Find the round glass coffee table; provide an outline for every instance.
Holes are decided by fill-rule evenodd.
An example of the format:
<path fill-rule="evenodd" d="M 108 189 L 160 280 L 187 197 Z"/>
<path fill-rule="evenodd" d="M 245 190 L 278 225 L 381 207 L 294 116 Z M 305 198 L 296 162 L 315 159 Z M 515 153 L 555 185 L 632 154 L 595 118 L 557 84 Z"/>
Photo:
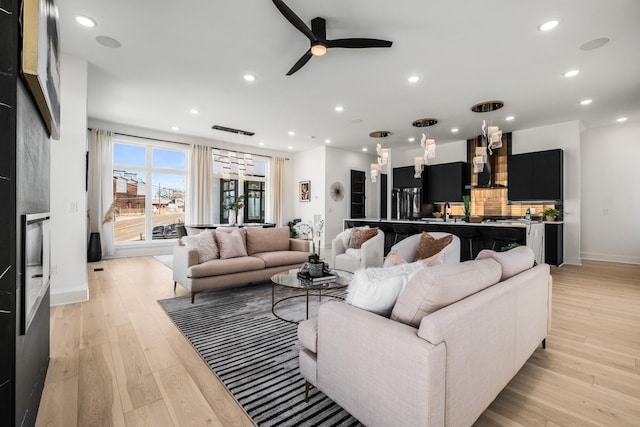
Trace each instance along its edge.
<path fill-rule="evenodd" d="M 326 283 L 316 284 L 307 284 L 302 282 L 298 277 L 299 268 L 286 271 L 275 274 L 271 277 L 272 287 L 272 314 L 279 319 L 287 322 L 296 324 L 300 322 L 282 317 L 276 313 L 276 306 L 290 299 L 304 297 L 306 302 L 306 314 L 305 318 L 309 319 L 309 297 L 317 296 L 319 301 L 321 300 L 323 295 L 339 299 L 345 299 L 335 295 L 327 295 L 326 291 L 342 289 L 347 287 L 351 281 L 353 276 L 351 272 L 333 269 L 331 272 L 337 275 L 336 279 Z M 276 286 L 280 286 L 288 288 L 299 289 L 301 293 L 281 298 L 276 300 L 275 290 Z"/>

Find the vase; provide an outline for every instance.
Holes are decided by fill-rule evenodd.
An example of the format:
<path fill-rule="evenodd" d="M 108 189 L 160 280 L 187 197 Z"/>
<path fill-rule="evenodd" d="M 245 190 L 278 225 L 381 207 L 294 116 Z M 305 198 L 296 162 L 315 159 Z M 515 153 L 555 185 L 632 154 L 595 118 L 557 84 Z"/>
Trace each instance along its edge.
<path fill-rule="evenodd" d="M 546 217 L 546 221 L 550 222 L 554 222 L 555 221 L 555 217 L 553 216 L 551 216 L 547 215 Z"/>
<path fill-rule="evenodd" d="M 320 277 L 323 275 L 324 263 L 325 262 L 320 262 L 318 263 L 313 263 L 309 264 L 309 275 L 312 277 Z"/>
<path fill-rule="evenodd" d="M 237 213 L 237 221 L 236 221 L 238 225 L 242 225 L 243 223 L 244 212 L 243 210 L 239 210 Z"/>
<path fill-rule="evenodd" d="M 101 240 L 99 232 L 91 232 L 90 236 L 87 254 L 87 258 L 88 262 L 96 262 L 101 260 L 102 255 Z"/>
<path fill-rule="evenodd" d="M 228 213 L 228 221 L 229 225 L 234 225 L 236 222 L 236 211 L 232 210 L 231 209 Z"/>

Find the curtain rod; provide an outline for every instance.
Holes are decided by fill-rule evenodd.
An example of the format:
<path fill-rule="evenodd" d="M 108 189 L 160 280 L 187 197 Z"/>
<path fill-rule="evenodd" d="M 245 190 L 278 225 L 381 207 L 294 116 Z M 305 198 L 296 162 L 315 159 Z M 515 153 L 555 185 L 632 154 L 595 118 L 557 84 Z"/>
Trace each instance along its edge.
<path fill-rule="evenodd" d="M 192 145 L 189 143 L 181 142 L 163 139 L 148 137 L 141 136 L 114 132 L 115 135 L 144 139 L 162 142 L 166 142 L 171 143 L 183 145 Z M 216 148 L 218 147 L 210 147 L 213 149 L 232 151 L 237 153 L 255 155 L 269 158 L 273 158 L 273 156 L 266 155 L 246 152 L 235 150 Z M 99 129 L 87 128 L 90 131 L 95 130 Z M 289 160 L 289 158 L 284 158 L 285 160 Z"/>

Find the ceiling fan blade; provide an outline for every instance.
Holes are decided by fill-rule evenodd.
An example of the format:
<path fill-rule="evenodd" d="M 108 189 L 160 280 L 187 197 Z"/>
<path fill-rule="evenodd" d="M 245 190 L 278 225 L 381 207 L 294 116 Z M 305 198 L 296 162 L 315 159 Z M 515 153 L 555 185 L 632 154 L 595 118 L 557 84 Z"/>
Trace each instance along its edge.
<path fill-rule="evenodd" d="M 310 49 L 296 62 L 296 63 L 289 71 L 286 75 L 288 76 L 291 75 L 297 71 L 305 65 L 311 58 L 313 56 Z"/>
<path fill-rule="evenodd" d="M 332 47 L 343 48 L 384 48 L 391 47 L 392 43 L 391 41 L 381 40 L 377 39 L 363 38 L 347 38 L 345 39 L 327 40 L 327 47 L 332 48 Z"/>
<path fill-rule="evenodd" d="M 326 40 L 326 20 L 320 17 L 315 17 L 311 22 L 312 26 L 311 26 L 314 36 L 318 38 L 317 39 L 322 41 Z"/>
<path fill-rule="evenodd" d="M 316 41 L 316 37 L 306 24 L 281 0 L 272 0 L 275 5 L 281 13 L 290 23 L 307 37 L 311 42 Z"/>

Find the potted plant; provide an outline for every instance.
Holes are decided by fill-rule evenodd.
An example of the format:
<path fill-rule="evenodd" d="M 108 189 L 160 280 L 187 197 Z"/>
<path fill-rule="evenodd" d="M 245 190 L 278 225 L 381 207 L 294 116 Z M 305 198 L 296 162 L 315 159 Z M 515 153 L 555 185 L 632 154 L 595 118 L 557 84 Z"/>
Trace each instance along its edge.
<path fill-rule="evenodd" d="M 469 222 L 469 220 L 471 213 L 471 199 L 470 195 L 463 195 L 464 213 L 465 221 Z"/>
<path fill-rule="evenodd" d="M 324 262 L 320 261 L 319 254 L 315 253 L 308 256 L 309 264 L 309 275 L 312 277 L 318 277 L 322 276 L 324 267 Z"/>
<path fill-rule="evenodd" d="M 561 211 L 557 209 L 553 208 L 545 208 L 542 213 L 542 215 L 546 220 L 547 221 L 551 222 L 555 221 L 557 217 L 561 216 Z"/>
<path fill-rule="evenodd" d="M 226 199 L 224 207 L 228 212 L 228 221 L 230 225 L 236 224 L 236 219 L 239 224 L 243 223 L 242 222 L 242 216 L 239 214 L 243 213 L 245 196 L 242 195 L 235 199 L 229 198 Z"/>

